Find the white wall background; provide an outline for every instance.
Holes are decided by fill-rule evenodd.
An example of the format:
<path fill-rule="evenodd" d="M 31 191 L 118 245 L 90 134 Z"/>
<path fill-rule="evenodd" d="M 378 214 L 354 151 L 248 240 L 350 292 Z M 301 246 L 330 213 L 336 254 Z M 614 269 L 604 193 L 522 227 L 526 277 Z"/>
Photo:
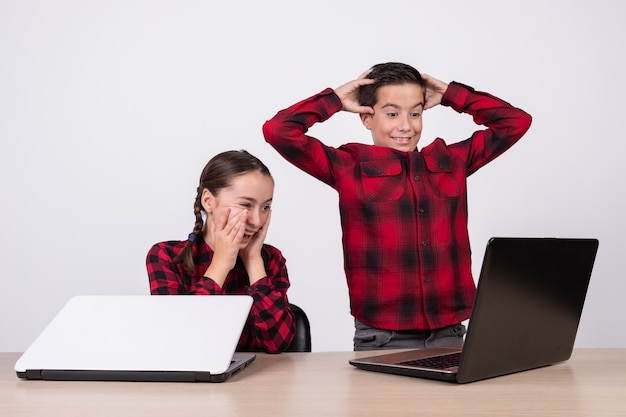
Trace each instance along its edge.
<path fill-rule="evenodd" d="M 336 192 L 288 164 L 262 140 L 261 127 L 275 112 L 326 87 L 337 87 L 379 61 L 404 61 L 445 81 L 457 80 L 499 96 L 534 115 L 534 125 L 518 146 L 470 178 L 470 223 L 476 276 L 488 238 L 495 235 L 582 237 L 599 237 L 600 248 L 577 340 L 578 347 L 625 347 L 623 241 L 626 234 L 624 106 L 626 65 L 623 50 L 625 5 L 617 1 L 543 0 L 510 3 L 493 0 L 368 2 L 363 0 L 299 2 L 292 1 L 120 0 L 0 0 L 0 266 L 0 351 L 23 351 L 71 296 L 79 294 L 148 294 L 144 261 L 147 248 L 156 241 L 185 238 L 193 224 L 192 206 L 197 179 L 206 161 L 218 151 L 244 148 L 260 157 L 272 170 L 276 183 L 274 213 L 268 241 L 285 252 L 292 284 L 289 297 L 307 311 L 312 322 L 314 351 L 351 350 L 352 325 L 342 264 Z M 467 137 L 474 128 L 469 118 L 444 107 L 426 112 L 422 146 L 438 135 L 452 142 Z M 332 145 L 371 139 L 354 115 L 341 113 L 310 132 Z"/>

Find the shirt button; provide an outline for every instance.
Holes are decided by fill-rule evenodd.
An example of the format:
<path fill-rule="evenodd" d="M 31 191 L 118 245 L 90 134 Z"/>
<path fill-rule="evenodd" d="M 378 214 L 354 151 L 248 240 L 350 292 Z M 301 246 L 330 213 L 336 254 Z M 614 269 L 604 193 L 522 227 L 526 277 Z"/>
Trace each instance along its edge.
<path fill-rule="evenodd" d="M 246 291 L 249 295 L 253 295 L 255 291 L 254 288 L 250 287 L 249 286 L 246 290 Z"/>
<path fill-rule="evenodd" d="M 415 181 L 419 180 L 419 176 L 417 175 L 415 175 L 414 178 Z"/>
<path fill-rule="evenodd" d="M 378 171 L 379 173 L 383 173 L 384 171 L 384 169 L 383 168 L 379 168 Z"/>
<path fill-rule="evenodd" d="M 424 282 L 428 283 L 429 282 L 429 278 L 427 277 L 425 277 L 424 280 Z"/>
<path fill-rule="evenodd" d="M 424 214 L 425 213 L 425 209 L 424 208 L 420 208 L 419 211 L 420 214 Z"/>

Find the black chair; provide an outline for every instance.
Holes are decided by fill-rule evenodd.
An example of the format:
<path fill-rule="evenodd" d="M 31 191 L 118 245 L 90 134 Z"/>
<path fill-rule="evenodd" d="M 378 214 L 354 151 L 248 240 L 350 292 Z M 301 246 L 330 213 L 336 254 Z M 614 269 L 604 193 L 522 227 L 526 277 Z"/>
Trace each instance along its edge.
<path fill-rule="evenodd" d="M 311 340 L 310 323 L 306 314 L 300 307 L 294 304 L 290 303 L 290 307 L 295 319 L 295 335 L 293 340 L 290 345 L 286 350 L 286 352 L 311 352 Z"/>

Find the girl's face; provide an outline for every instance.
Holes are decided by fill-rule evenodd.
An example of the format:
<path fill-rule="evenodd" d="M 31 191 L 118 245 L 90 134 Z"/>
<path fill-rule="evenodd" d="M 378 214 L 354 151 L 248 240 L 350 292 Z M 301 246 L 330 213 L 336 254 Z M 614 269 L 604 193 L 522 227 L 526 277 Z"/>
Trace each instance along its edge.
<path fill-rule="evenodd" d="M 234 178 L 230 186 L 220 190 L 217 196 L 213 196 L 206 188 L 203 192 L 202 204 L 207 216 L 207 225 L 213 220 L 217 225 L 222 223 L 228 207 L 230 210 L 229 219 L 239 214 L 244 209 L 248 211 L 244 235 L 240 247 L 245 248 L 254 236 L 267 221 L 270 214 L 274 187 L 274 183 L 272 178 L 259 172 L 255 171 L 239 175 Z"/>

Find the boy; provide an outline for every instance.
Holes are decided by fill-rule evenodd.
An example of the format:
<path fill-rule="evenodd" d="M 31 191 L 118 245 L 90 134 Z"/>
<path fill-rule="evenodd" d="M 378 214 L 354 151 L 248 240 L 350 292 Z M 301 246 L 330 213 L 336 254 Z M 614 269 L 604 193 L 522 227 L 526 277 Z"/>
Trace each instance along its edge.
<path fill-rule="evenodd" d="M 467 177 L 511 147 L 530 128 L 531 116 L 493 96 L 455 82 L 447 84 L 402 63 L 386 63 L 376 65 L 356 79 L 334 90 L 329 89 L 279 112 L 263 126 L 264 138 L 291 163 L 337 190 L 343 235 L 344 262 L 352 314 L 355 318 L 354 350 L 426 347 L 462 342 L 465 329 L 461 322 L 469 318 L 475 291 L 471 270 L 471 257 L 467 223 Z M 460 113 L 471 114 L 476 124 L 487 126 L 462 142 L 447 145 L 440 137 L 418 151 L 417 146 L 422 131 L 422 112 L 439 104 L 450 107 Z M 374 146 L 351 142 L 334 149 L 305 134 L 313 124 L 324 121 L 341 110 L 359 113 L 363 125 L 371 132 Z"/>

